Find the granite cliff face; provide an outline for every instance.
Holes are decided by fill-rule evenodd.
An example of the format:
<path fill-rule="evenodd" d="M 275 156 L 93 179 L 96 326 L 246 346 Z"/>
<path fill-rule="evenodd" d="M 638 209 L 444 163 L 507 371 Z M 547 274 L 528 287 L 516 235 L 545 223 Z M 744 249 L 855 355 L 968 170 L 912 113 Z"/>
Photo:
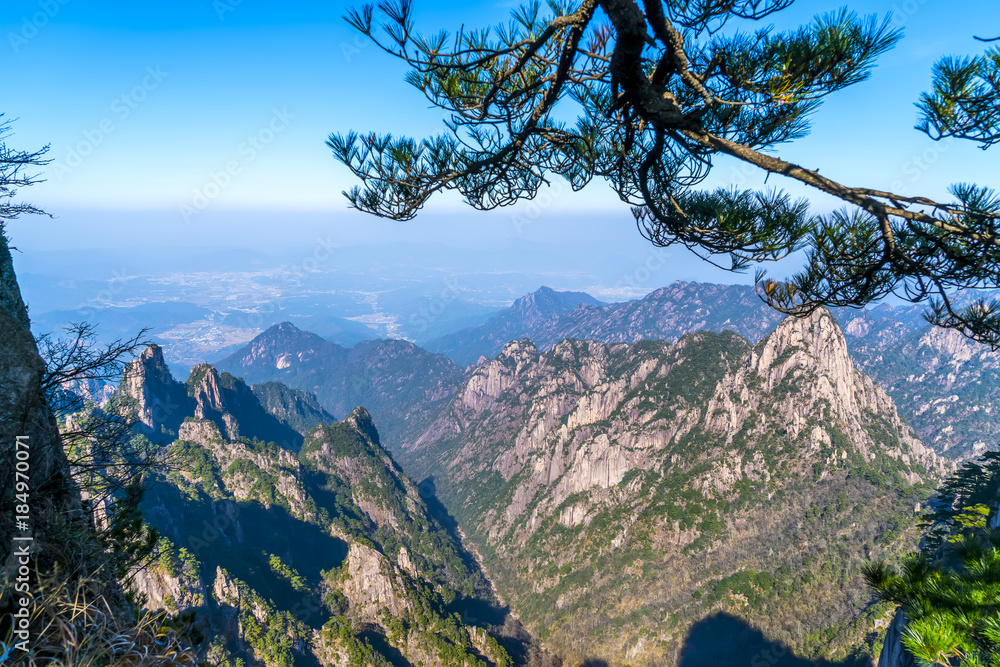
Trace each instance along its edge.
<path fill-rule="evenodd" d="M 227 373 L 219 374 L 215 368 L 207 364 L 199 364 L 192 369 L 186 384 L 188 394 L 194 401 L 193 415 L 195 419 L 213 421 L 227 439 L 252 438 L 273 443 L 290 450 L 297 450 L 302 444 L 303 433 L 299 432 L 277 417 L 263 405 L 255 392 L 243 381 Z M 312 410 L 304 404 L 270 405 L 271 410 L 299 407 Z M 285 419 L 293 419 L 291 411 L 284 410 Z"/>
<path fill-rule="evenodd" d="M 917 667 L 915 660 L 902 644 L 901 638 L 906 626 L 906 618 L 901 611 L 897 611 L 886 633 L 883 648 L 878 660 L 877 667 Z"/>
<path fill-rule="evenodd" d="M 85 511 L 48 397 L 55 393 L 46 390 L 48 370 L 29 328 L 28 314 L 13 269 L 5 228 L 0 221 L 0 591 L 0 634 L 4 665 L 77 664 L 104 662 L 130 663 L 143 659 L 155 662 L 164 649 L 183 659 L 191 656 L 189 646 L 181 646 L 173 635 L 158 632 L 155 637 L 138 623 L 106 551 L 106 544 L 94 530 Z M 24 626 L 14 620 L 28 611 Z"/>
<path fill-rule="evenodd" d="M 384 442 L 394 451 L 400 442 L 417 436 L 432 417 L 451 397 L 461 381 L 463 371 L 453 362 L 444 356 L 430 353 L 406 341 L 394 340 L 362 341 L 349 350 L 297 329 L 289 323 L 282 323 L 262 333 L 242 349 L 218 363 L 218 368 L 253 383 L 277 381 L 290 387 L 314 393 L 322 408 L 336 415 L 345 415 L 358 404 L 370 410 Z"/>
<path fill-rule="evenodd" d="M 842 333 L 826 311 L 804 319 L 788 319 L 754 347 L 732 332 L 688 334 L 675 344 L 649 340 L 632 345 L 563 340 L 544 353 L 527 339 L 508 344 L 496 359 L 481 361 L 440 417 L 400 455 L 410 472 L 429 475 L 513 608 L 571 658 L 597 657 L 613 663 L 674 664 L 686 629 L 714 607 L 736 611 L 798 650 L 833 653 L 859 641 L 858 628 L 878 621 L 866 616 L 866 595 L 856 569 L 869 556 L 903 548 L 897 538 L 913 520 L 914 484 L 933 481 L 944 467 L 902 421 L 885 392 L 854 368 Z M 822 649 L 804 640 L 815 631 L 835 639 Z"/>
<path fill-rule="evenodd" d="M 193 408 L 193 402 L 184 385 L 173 378 L 165 361 L 162 348 L 158 345 L 152 343 L 138 358 L 127 365 L 117 391 L 118 396 L 132 402 L 135 408 L 138 430 L 147 435 L 162 439 L 167 439 L 176 434 L 184 415 L 190 414 Z"/>
<path fill-rule="evenodd" d="M 79 492 L 69 478 L 69 464 L 63 451 L 56 421 L 43 395 L 42 386 L 45 374 L 45 366 L 30 331 L 27 311 L 15 276 L 7 239 L 0 224 L 0 439 L 0 567 L 12 572 L 10 559 L 14 542 L 16 481 L 28 482 L 31 489 L 48 489 L 44 496 L 36 494 L 32 510 L 42 515 L 74 516 L 81 521 Z M 17 477 L 17 449 L 30 458 L 26 477 Z"/>

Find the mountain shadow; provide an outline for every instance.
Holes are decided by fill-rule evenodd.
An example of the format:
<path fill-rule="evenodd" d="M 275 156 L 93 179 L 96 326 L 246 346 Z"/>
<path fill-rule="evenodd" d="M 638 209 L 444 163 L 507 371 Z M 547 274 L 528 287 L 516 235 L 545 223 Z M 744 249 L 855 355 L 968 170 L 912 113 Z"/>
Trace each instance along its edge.
<path fill-rule="evenodd" d="M 455 542 L 463 546 L 458 556 L 466 567 L 483 575 L 484 580 L 487 579 L 480 564 L 464 546 L 458 523 L 438 498 L 434 476 L 428 476 L 418 484 L 419 493 L 431 515 L 446 531 Z M 502 626 L 510 613 L 509 607 L 496 605 L 479 598 L 459 596 L 448 607 L 448 613 L 458 613 L 465 623 L 472 625 L 485 623 L 494 626 Z"/>
<path fill-rule="evenodd" d="M 488 595 L 470 596 L 457 596 L 447 607 L 447 614 L 458 614 L 463 624 L 493 629 L 496 634 L 496 639 L 516 665 L 529 665 L 533 667 L 561 667 L 562 661 L 557 655 L 543 648 L 538 642 L 511 613 L 510 606 L 493 602 L 494 593 L 492 589 Z M 418 491 L 430 514 L 460 547 L 459 556 L 467 568 L 482 575 L 484 581 L 489 581 L 479 562 L 466 547 L 457 522 L 437 496 L 437 490 L 434 476 L 428 476 L 419 483 Z"/>
<path fill-rule="evenodd" d="M 270 555 L 277 555 L 300 573 L 311 591 L 319 590 L 322 568 L 341 567 L 348 555 L 348 543 L 330 535 L 318 526 L 296 519 L 283 507 L 277 505 L 267 508 L 253 502 L 214 501 L 206 496 L 194 498 L 184 496 L 178 488 L 165 481 L 151 486 L 142 505 L 143 514 L 168 538 L 197 558 L 204 583 L 210 587 L 215 580 L 217 567 L 246 582 L 265 599 L 285 609 L 293 609 L 299 620 L 318 630 L 330 615 L 324 611 L 318 615 L 311 612 L 321 610 L 317 596 L 296 591 L 288 581 L 273 572 L 269 562 Z"/>
<path fill-rule="evenodd" d="M 840 663 L 823 660 L 811 660 L 795 656 L 791 649 L 780 642 L 767 639 L 764 634 L 750 625 L 744 620 L 726 613 L 718 613 L 703 619 L 692 626 L 681 649 L 677 666 L 683 667 L 865 667 L 870 664 L 866 659 L 848 658 Z"/>

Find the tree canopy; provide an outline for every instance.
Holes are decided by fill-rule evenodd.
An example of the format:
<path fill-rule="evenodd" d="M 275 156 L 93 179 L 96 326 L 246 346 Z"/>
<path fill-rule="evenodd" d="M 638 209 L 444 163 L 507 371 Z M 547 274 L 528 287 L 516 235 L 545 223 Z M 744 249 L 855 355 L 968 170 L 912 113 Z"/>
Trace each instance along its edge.
<path fill-rule="evenodd" d="M 604 178 L 632 211 L 641 232 L 658 247 L 680 243 L 711 262 L 736 271 L 804 249 L 806 267 L 784 283 L 757 272 L 760 297 L 782 312 L 803 315 L 821 306 L 862 306 L 891 294 L 930 305 L 927 320 L 1000 347 L 1000 303 L 990 300 L 955 301 L 955 291 L 1000 286 L 1000 195 L 985 186 L 952 184 L 947 202 L 846 184 L 778 157 L 773 148 L 808 134 L 810 118 L 827 95 L 867 79 L 878 57 L 901 39 L 887 17 L 860 16 L 846 9 L 820 16 L 795 30 L 778 31 L 762 22 L 794 0 L 553 0 L 516 7 L 509 22 L 489 28 L 423 36 L 414 30 L 410 1 L 394 0 L 349 11 L 347 21 L 411 68 L 405 78 L 446 114 L 444 134 L 422 139 L 350 132 L 331 135 L 327 145 L 363 183 L 345 194 L 356 209 L 399 220 L 411 220 L 435 192 L 455 189 L 472 207 L 485 210 L 531 198 L 556 174 L 578 191 L 596 177 Z M 977 142 L 985 149 L 1000 141 L 1000 48 L 988 48 L 982 55 L 941 60 L 933 70 L 933 88 L 919 100 L 919 129 L 935 139 L 957 137 Z M 808 203 L 779 190 L 697 189 L 722 154 L 830 194 L 844 202 L 843 208 L 826 215 L 811 214 Z M 558 115 L 576 114 L 575 123 L 560 122 Z"/>

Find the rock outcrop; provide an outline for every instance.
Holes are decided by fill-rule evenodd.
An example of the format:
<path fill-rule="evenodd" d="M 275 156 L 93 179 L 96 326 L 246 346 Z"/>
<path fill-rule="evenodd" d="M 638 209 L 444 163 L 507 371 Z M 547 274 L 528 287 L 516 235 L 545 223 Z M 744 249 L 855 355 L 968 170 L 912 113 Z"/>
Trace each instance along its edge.
<path fill-rule="evenodd" d="M 59 518 L 78 522 L 82 521 L 79 491 L 69 476 L 69 465 L 63 450 L 56 421 L 43 395 L 42 383 L 45 377 L 45 366 L 30 330 L 28 314 L 15 276 L 7 239 L 0 224 L 0 567 L 7 572 L 13 572 L 11 558 L 14 545 L 15 516 L 28 515 L 29 530 L 18 530 L 19 534 L 33 534 L 36 554 L 47 556 L 48 550 L 58 544 L 45 544 L 55 526 L 47 524 Z M 18 482 L 27 482 L 28 514 L 15 512 L 15 498 Z M 5 596 L 0 612 L 13 600 L 13 596 Z"/>
<path fill-rule="evenodd" d="M 162 441 L 174 438 L 185 415 L 191 414 L 193 403 L 183 384 L 174 379 L 165 361 L 160 345 L 150 344 L 139 357 L 127 365 L 117 391 L 120 397 L 132 402 L 135 407 L 139 431 Z"/>
<path fill-rule="evenodd" d="M 102 544 L 92 533 L 63 446 L 55 418 L 46 397 L 46 367 L 31 333 L 27 311 L 16 280 L 4 227 L 0 222 L 0 590 L 0 623 L 4 637 L 3 661 L 11 665 L 62 664 L 97 661 L 117 650 L 117 659 L 130 663 L 134 657 L 121 645 L 140 645 L 152 639 L 134 626 L 134 618 Z M 27 613 L 24 625 L 8 622 Z M 69 600 L 74 606 L 74 614 L 63 613 Z"/>
<path fill-rule="evenodd" d="M 458 624 L 446 638 L 435 633 L 445 622 L 447 604 L 459 599 L 497 609 L 487 584 L 462 548 L 432 515 L 419 490 L 382 447 L 370 413 L 356 407 L 343 422 L 322 423 L 306 433 L 294 448 L 262 438 L 269 415 L 257 395 L 240 379 L 201 364 L 193 369 L 186 388 L 192 402 L 169 449 L 175 463 L 150 489 L 143 506 L 145 519 L 162 533 L 164 555 L 153 569 L 135 577 L 134 591 L 146 597 L 149 607 L 180 611 L 194 608 L 210 630 L 236 649 L 235 657 L 271 662 L 319 656 L 327 664 L 358 664 L 379 652 L 432 666 L 472 659 L 479 644 L 506 657 L 487 625 L 473 639 L 474 625 Z M 286 408 L 308 404 L 308 397 L 281 387 L 270 388 L 286 418 L 298 416 Z"/>
<path fill-rule="evenodd" d="M 399 581 L 399 572 L 384 556 L 374 549 L 354 542 L 350 547 L 344 567 L 344 578 L 341 589 L 362 621 L 368 623 L 380 623 L 386 618 L 386 614 L 394 618 L 404 618 L 413 607 L 413 603 L 405 597 L 405 591 Z"/>
<path fill-rule="evenodd" d="M 187 573 L 182 571 L 172 574 L 157 566 L 153 565 L 136 571 L 130 581 L 130 588 L 150 609 L 166 609 L 173 613 L 182 612 L 205 605 L 205 586 L 198 573 Z"/>
<path fill-rule="evenodd" d="M 233 441 L 243 438 L 255 438 L 259 440 L 273 442 L 286 449 L 296 451 L 302 444 L 302 434 L 271 414 L 261 403 L 259 398 L 243 380 L 226 373 L 219 374 L 215 368 L 208 364 L 200 364 L 193 367 L 186 383 L 187 391 L 194 401 L 193 415 L 195 419 L 213 421 L 227 440 Z"/>
<path fill-rule="evenodd" d="M 902 644 L 901 637 L 906 625 L 906 617 L 901 611 L 897 611 L 886 633 L 882 650 L 878 660 L 877 667 L 917 667 L 915 660 Z"/>

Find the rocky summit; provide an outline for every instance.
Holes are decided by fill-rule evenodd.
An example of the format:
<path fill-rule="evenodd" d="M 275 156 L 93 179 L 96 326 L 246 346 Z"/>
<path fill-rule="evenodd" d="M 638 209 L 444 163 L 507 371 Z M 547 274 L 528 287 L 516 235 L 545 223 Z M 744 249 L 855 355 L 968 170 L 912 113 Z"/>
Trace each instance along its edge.
<path fill-rule="evenodd" d="M 930 326 L 923 317 L 924 307 L 911 305 L 881 305 L 867 309 L 837 308 L 831 312 L 844 331 L 850 357 L 858 367 L 882 386 L 925 444 L 948 458 L 965 459 L 998 447 L 998 416 L 992 407 L 1000 398 L 1000 355 L 963 337 L 959 332 Z M 644 340 L 676 341 L 686 333 L 734 331 L 754 345 L 775 329 L 783 317 L 761 301 L 751 286 L 723 285 L 680 281 L 654 291 L 641 299 L 605 305 L 581 298 L 578 293 L 554 293 L 565 298 L 542 298 L 543 290 L 527 295 L 486 323 L 427 342 L 427 347 L 465 364 L 496 356 L 509 341 L 528 338 L 543 352 L 567 338 L 613 343 L 633 343 Z M 964 295 L 956 303 L 967 303 L 974 295 Z"/>

